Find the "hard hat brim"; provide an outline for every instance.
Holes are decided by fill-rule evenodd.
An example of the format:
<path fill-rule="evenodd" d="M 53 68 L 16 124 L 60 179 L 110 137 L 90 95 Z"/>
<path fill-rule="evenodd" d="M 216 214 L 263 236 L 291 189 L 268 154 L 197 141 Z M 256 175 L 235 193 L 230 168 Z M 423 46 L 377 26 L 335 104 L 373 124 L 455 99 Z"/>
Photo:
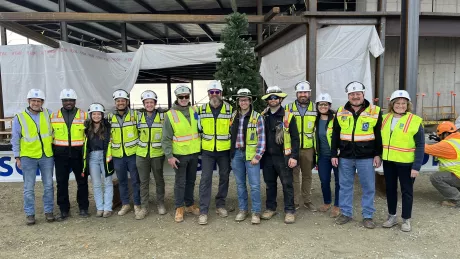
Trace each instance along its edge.
<path fill-rule="evenodd" d="M 247 95 L 239 94 L 235 94 L 237 95 L 232 95 L 233 98 L 237 98 L 244 97 L 250 98 L 254 100 L 257 99 L 257 96 L 253 95 Z"/>
<path fill-rule="evenodd" d="M 269 96 L 273 95 L 277 96 L 281 98 L 283 98 L 287 97 L 287 94 L 285 93 L 270 93 L 268 94 L 267 94 L 261 97 L 262 100 L 266 100 Z"/>

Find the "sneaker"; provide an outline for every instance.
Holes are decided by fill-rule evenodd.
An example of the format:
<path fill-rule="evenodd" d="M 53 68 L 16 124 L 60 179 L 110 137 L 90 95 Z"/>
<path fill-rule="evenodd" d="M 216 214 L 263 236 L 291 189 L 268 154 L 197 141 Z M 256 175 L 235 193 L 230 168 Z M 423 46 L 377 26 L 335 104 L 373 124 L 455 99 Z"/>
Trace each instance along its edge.
<path fill-rule="evenodd" d="M 261 216 L 261 219 L 268 220 L 270 220 L 276 213 L 276 211 L 269 210 L 265 210 Z"/>
<path fill-rule="evenodd" d="M 220 217 L 224 218 L 228 216 L 228 213 L 226 209 L 224 208 L 218 208 L 217 207 L 216 212 Z"/>
<path fill-rule="evenodd" d="M 45 213 L 45 215 L 46 221 L 50 223 L 55 221 L 55 218 L 52 212 L 50 213 Z"/>
<path fill-rule="evenodd" d="M 350 217 L 346 216 L 342 214 L 335 220 L 335 223 L 338 225 L 342 225 L 347 223 L 351 221 L 353 219 Z"/>
<path fill-rule="evenodd" d="M 410 232 L 411 230 L 411 226 L 410 219 L 403 219 L 403 222 L 401 226 L 401 231 L 406 232 Z"/>
<path fill-rule="evenodd" d="M 131 209 L 130 205 L 128 204 L 124 205 L 123 205 L 121 209 L 118 213 L 119 216 L 123 216 L 127 214 Z"/>
<path fill-rule="evenodd" d="M 331 208 L 331 204 L 323 204 L 319 209 L 320 212 L 326 212 Z"/>
<path fill-rule="evenodd" d="M 196 216 L 199 216 L 200 214 L 200 210 L 198 206 L 194 204 L 194 205 L 189 206 L 185 208 L 185 212 L 188 213 L 190 213 Z"/>
<path fill-rule="evenodd" d="M 103 210 L 97 210 L 96 217 L 102 217 L 104 212 Z"/>
<path fill-rule="evenodd" d="M 304 203 L 304 207 L 308 210 L 312 212 L 316 212 L 317 210 L 315 206 L 314 206 L 312 202 L 307 202 L 309 203 Z"/>
<path fill-rule="evenodd" d="M 235 221 L 239 222 L 243 221 L 247 218 L 248 212 L 243 210 L 240 210 L 236 216 L 235 219 Z"/>
<path fill-rule="evenodd" d="M 108 218 L 108 217 L 112 216 L 113 212 L 111 211 L 104 211 L 103 214 L 103 218 Z"/>
<path fill-rule="evenodd" d="M 178 223 L 183 222 L 184 220 L 184 207 L 178 207 L 180 208 L 176 208 L 175 215 L 175 222 Z"/>
<path fill-rule="evenodd" d="M 134 205 L 134 213 L 136 217 L 140 212 L 141 214 L 142 207 L 139 205 Z"/>
<path fill-rule="evenodd" d="M 252 213 L 251 222 L 251 224 L 257 225 L 255 224 L 260 224 L 260 213 Z"/>
<path fill-rule="evenodd" d="M 385 221 L 382 225 L 382 227 L 386 228 L 390 228 L 398 224 L 397 220 L 397 216 L 395 215 L 388 215 L 387 221 Z"/>
<path fill-rule="evenodd" d="M 340 208 L 336 206 L 333 206 L 330 213 L 330 217 L 333 218 L 337 218 L 340 214 Z"/>
<path fill-rule="evenodd" d="M 28 226 L 36 224 L 35 223 L 35 215 L 30 215 L 26 217 L 26 223 Z"/>
<path fill-rule="evenodd" d="M 201 214 L 198 219 L 198 224 L 201 225 L 206 225 L 208 222 L 207 223 L 208 215 L 206 214 Z"/>
<path fill-rule="evenodd" d="M 365 218 L 363 221 L 363 226 L 366 228 L 370 229 L 374 229 L 376 226 L 372 218 Z"/>
<path fill-rule="evenodd" d="M 447 200 L 446 201 L 442 201 L 441 204 L 441 206 L 448 207 L 456 207 L 457 205 L 457 203 Z"/>
<path fill-rule="evenodd" d="M 295 214 L 291 213 L 286 213 L 284 221 L 284 223 L 289 224 L 295 223 Z"/>
<path fill-rule="evenodd" d="M 147 215 L 148 213 L 147 209 L 143 208 L 141 209 L 136 213 L 135 214 L 135 218 L 136 220 L 140 220 L 144 219 Z"/>
<path fill-rule="evenodd" d="M 163 203 L 161 203 L 157 205 L 158 214 L 161 215 L 165 215 L 166 213 L 166 209 Z"/>

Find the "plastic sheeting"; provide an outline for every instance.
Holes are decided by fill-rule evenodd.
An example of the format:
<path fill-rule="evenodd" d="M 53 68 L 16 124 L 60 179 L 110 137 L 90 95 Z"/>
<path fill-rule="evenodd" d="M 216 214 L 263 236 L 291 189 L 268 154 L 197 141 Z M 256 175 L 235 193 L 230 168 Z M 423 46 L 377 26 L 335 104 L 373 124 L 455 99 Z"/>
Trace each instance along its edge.
<path fill-rule="evenodd" d="M 46 46 L 32 45 L 9 45 L 0 47 L 0 62 L 1 68 L 4 110 L 5 116 L 11 116 L 27 107 L 26 93 L 32 88 L 44 89 L 46 97 L 45 106 L 53 111 L 58 110 L 62 106 L 59 96 L 61 89 L 72 88 L 78 93 L 77 106 L 85 110 L 94 102 L 101 102 L 108 110 L 113 107 L 112 93 L 117 89 L 124 89 L 129 92 L 135 83 L 140 69 L 156 69 L 216 62 L 220 61 L 216 56 L 218 49 L 222 48 L 224 44 L 218 43 L 183 45 L 142 45 L 137 52 L 119 53 L 106 53 L 72 44 L 61 42 L 61 46 L 58 50 Z"/>
<path fill-rule="evenodd" d="M 345 86 L 352 81 L 361 81 L 366 87 L 365 98 L 371 102 L 373 99 L 370 60 L 369 52 L 375 57 L 377 57 L 382 54 L 384 50 L 374 26 L 331 26 L 317 30 L 317 89 L 316 94 L 327 93 L 331 95 L 333 102 L 333 108 L 337 108 L 345 104 L 348 100 L 345 91 Z M 261 62 L 260 73 L 268 86 L 279 85 L 288 95 L 284 103 L 292 102 L 296 98 L 294 90 L 294 86 L 298 81 L 306 79 L 306 37 L 303 36 L 263 57 Z"/>

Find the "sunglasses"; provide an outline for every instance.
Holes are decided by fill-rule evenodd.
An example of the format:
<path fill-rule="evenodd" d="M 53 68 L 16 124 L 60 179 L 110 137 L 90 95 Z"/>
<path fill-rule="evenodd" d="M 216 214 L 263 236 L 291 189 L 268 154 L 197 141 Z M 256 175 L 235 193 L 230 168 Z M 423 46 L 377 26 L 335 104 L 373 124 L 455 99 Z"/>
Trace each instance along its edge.
<path fill-rule="evenodd" d="M 280 97 L 275 95 L 272 95 L 268 97 L 268 100 L 276 100 L 280 99 Z"/>
<path fill-rule="evenodd" d="M 210 94 L 213 95 L 218 95 L 222 92 L 219 90 L 211 90 L 207 92 Z"/>
<path fill-rule="evenodd" d="M 183 96 L 177 96 L 177 98 L 181 100 L 184 99 L 189 99 L 190 97 L 190 95 L 187 95 Z"/>

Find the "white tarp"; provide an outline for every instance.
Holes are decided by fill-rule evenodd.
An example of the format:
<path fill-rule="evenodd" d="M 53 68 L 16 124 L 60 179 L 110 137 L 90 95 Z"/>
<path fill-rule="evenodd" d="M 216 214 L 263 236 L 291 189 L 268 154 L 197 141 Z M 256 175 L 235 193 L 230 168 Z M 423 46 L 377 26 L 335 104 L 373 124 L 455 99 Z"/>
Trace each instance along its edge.
<path fill-rule="evenodd" d="M 112 93 L 117 89 L 124 89 L 129 92 L 136 81 L 140 69 L 156 69 L 216 62 L 220 61 L 216 56 L 218 49 L 222 48 L 224 44 L 218 43 L 179 45 L 142 45 L 137 52 L 119 53 L 106 53 L 72 44 L 61 42 L 61 46 L 58 50 L 46 46 L 30 45 L 9 45 L 0 47 L 0 59 L 5 116 L 11 116 L 27 107 L 26 95 L 30 88 L 38 88 L 45 91 L 46 98 L 45 107 L 55 111 L 62 106 L 59 96 L 60 91 L 65 88 L 71 88 L 76 90 L 78 97 L 77 106 L 86 110 L 92 102 L 100 102 L 108 108 L 113 107 Z"/>
<path fill-rule="evenodd" d="M 329 93 L 333 101 L 333 107 L 337 108 L 348 101 L 344 91 L 346 85 L 352 81 L 361 81 L 366 87 L 366 99 L 370 101 L 373 99 L 369 51 L 375 58 L 382 54 L 384 50 L 374 26 L 330 26 L 328 27 L 319 29 L 317 33 L 317 95 L 324 93 Z M 285 104 L 295 99 L 294 87 L 298 81 L 306 79 L 306 37 L 303 36 L 263 57 L 261 62 L 260 73 L 268 86 L 277 85 L 281 87 L 289 95 L 286 99 Z"/>

